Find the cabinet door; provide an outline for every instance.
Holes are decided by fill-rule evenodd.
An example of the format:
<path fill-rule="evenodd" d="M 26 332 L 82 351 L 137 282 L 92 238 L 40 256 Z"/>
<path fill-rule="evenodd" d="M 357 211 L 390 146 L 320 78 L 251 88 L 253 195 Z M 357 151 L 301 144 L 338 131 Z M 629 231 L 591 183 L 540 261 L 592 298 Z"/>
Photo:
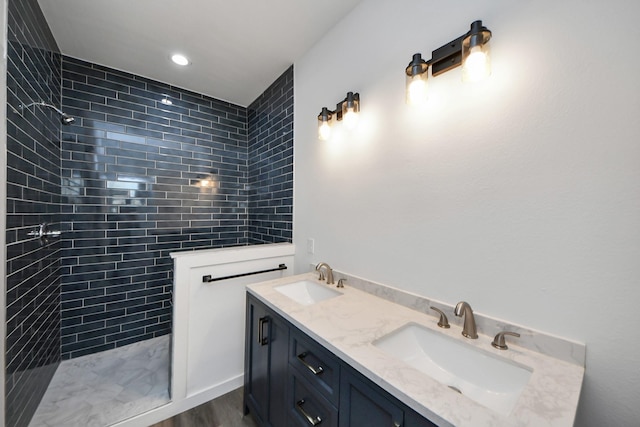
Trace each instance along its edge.
<path fill-rule="evenodd" d="M 286 381 L 288 362 L 289 334 L 289 324 L 251 296 L 247 295 L 247 310 L 245 352 L 245 372 L 244 411 L 246 415 L 249 411 L 260 426 L 271 426 L 278 427 L 286 425 Z"/>
<path fill-rule="evenodd" d="M 264 306 L 251 298 L 247 298 L 246 317 L 245 366 L 244 407 L 245 414 L 251 412 L 258 423 L 262 425 L 266 422 L 269 398 L 269 350 L 268 339 L 269 317 Z"/>
<path fill-rule="evenodd" d="M 412 410 L 406 410 L 405 413 L 405 427 L 437 427 L 437 425 L 431 422 L 417 413 Z"/>
<path fill-rule="evenodd" d="M 384 395 L 367 384 L 349 369 L 342 368 L 341 373 L 339 427 L 359 427 L 363 426 L 372 427 L 401 427 L 403 424 L 404 413 L 401 407 Z"/>
<path fill-rule="evenodd" d="M 271 426 L 278 427 L 286 425 L 286 397 L 288 354 L 289 332 L 288 324 L 279 318 L 270 315 L 269 319 L 270 325 L 268 338 L 270 350 L 269 377 L 269 408 L 268 419 Z"/>

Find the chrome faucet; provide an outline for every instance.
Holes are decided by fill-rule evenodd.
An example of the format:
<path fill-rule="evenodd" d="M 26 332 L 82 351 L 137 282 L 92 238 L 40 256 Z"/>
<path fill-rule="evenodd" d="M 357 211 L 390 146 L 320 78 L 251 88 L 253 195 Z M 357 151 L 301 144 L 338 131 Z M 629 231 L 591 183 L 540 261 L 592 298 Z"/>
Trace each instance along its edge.
<path fill-rule="evenodd" d="M 468 303 L 464 301 L 460 301 L 455 307 L 454 314 L 459 317 L 464 317 L 464 323 L 462 333 L 462 335 L 473 340 L 478 338 L 476 325 L 473 313 L 473 311 Z"/>
<path fill-rule="evenodd" d="M 324 280 L 324 275 L 322 270 L 323 266 L 326 270 L 326 283 L 329 284 L 333 284 L 335 283 L 333 275 L 333 272 L 330 266 L 325 262 L 321 262 L 316 265 L 315 270 L 319 272 L 319 276 L 318 280 Z"/>

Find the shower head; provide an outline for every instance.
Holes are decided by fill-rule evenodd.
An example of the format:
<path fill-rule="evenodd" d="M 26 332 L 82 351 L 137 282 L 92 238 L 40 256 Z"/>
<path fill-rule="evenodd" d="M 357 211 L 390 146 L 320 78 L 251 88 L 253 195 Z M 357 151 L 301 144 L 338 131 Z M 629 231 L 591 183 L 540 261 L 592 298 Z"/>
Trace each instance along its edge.
<path fill-rule="evenodd" d="M 75 122 L 75 118 L 68 115 L 66 113 L 62 113 L 61 116 L 61 121 L 63 125 L 69 125 Z"/>
<path fill-rule="evenodd" d="M 30 107 L 34 105 L 51 108 L 58 113 L 61 117 L 61 123 L 64 125 L 68 125 L 72 124 L 75 120 L 75 118 L 68 115 L 56 107 L 50 104 L 45 103 L 43 100 L 39 102 L 33 102 L 29 104 L 25 105 L 21 105 L 18 107 L 22 110 L 26 108 Z"/>

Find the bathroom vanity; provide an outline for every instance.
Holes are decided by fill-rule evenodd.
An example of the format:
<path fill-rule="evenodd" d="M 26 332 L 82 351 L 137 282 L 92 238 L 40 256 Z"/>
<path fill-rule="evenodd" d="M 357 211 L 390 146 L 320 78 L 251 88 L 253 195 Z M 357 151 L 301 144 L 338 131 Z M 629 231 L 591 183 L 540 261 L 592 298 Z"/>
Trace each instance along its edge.
<path fill-rule="evenodd" d="M 479 339 L 471 340 L 462 336 L 459 321 L 452 319 L 451 329 L 437 328 L 438 317 L 426 313 L 434 303 L 387 287 L 344 275 L 335 277 L 348 277 L 345 287 L 340 289 L 317 280 L 317 275 L 309 273 L 247 286 L 244 409 L 262 426 L 399 426 L 412 427 L 441 426 L 572 426 L 584 373 L 584 346 L 512 325 L 508 329 L 520 332 L 522 344 L 508 339 L 509 350 L 501 350 L 491 347 L 492 336 L 499 331 L 489 331 L 490 326 L 504 328 L 504 324 L 478 316 Z M 405 347 L 416 347 L 404 332 L 415 330 L 441 340 L 438 346 L 446 357 L 438 363 L 458 363 L 466 368 L 452 370 L 459 378 L 445 379 L 432 375 L 404 355 Z M 453 309 L 440 304 L 439 308 L 449 312 L 453 318 Z M 506 372 L 504 381 L 499 378 L 503 368 Z"/>
<path fill-rule="evenodd" d="M 409 427 L 428 427 L 436 426 L 369 380 L 249 293 L 247 297 L 247 317 L 245 389 L 245 411 L 249 411 L 260 425 L 281 426 L 289 425 L 302 427 L 312 425 L 355 427 L 365 425 L 372 427 L 404 426 Z"/>

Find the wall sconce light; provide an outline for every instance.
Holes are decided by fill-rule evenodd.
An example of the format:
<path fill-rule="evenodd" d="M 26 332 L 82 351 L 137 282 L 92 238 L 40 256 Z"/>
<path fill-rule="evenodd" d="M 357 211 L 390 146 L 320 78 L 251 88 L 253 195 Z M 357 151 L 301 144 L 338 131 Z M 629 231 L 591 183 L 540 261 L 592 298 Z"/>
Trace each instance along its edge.
<path fill-rule="evenodd" d="M 488 42 L 492 35 L 491 31 L 482 25 L 482 21 L 478 20 L 472 23 L 469 32 L 431 52 L 433 57 L 428 61 L 423 60 L 420 53 L 414 54 L 412 60 L 405 69 L 406 79 L 406 100 L 409 105 L 419 105 L 426 100 L 427 77 L 429 67 L 433 77 L 462 65 L 463 70 L 462 77 L 463 82 L 472 82 L 481 80 L 487 77 L 491 72 Z"/>
<path fill-rule="evenodd" d="M 331 122 L 333 117 L 333 113 L 325 107 L 323 107 L 321 112 L 318 116 L 318 135 L 319 139 L 324 141 L 329 139 L 331 135 Z"/>
<path fill-rule="evenodd" d="M 348 92 L 346 98 L 336 105 L 336 110 L 332 111 L 325 107 L 322 108 L 321 112 L 318 116 L 318 136 L 320 140 L 328 140 L 331 136 L 332 126 L 335 121 L 344 121 L 344 124 L 347 129 L 352 130 L 357 126 L 359 117 L 360 105 L 360 98 L 358 93 Z"/>

